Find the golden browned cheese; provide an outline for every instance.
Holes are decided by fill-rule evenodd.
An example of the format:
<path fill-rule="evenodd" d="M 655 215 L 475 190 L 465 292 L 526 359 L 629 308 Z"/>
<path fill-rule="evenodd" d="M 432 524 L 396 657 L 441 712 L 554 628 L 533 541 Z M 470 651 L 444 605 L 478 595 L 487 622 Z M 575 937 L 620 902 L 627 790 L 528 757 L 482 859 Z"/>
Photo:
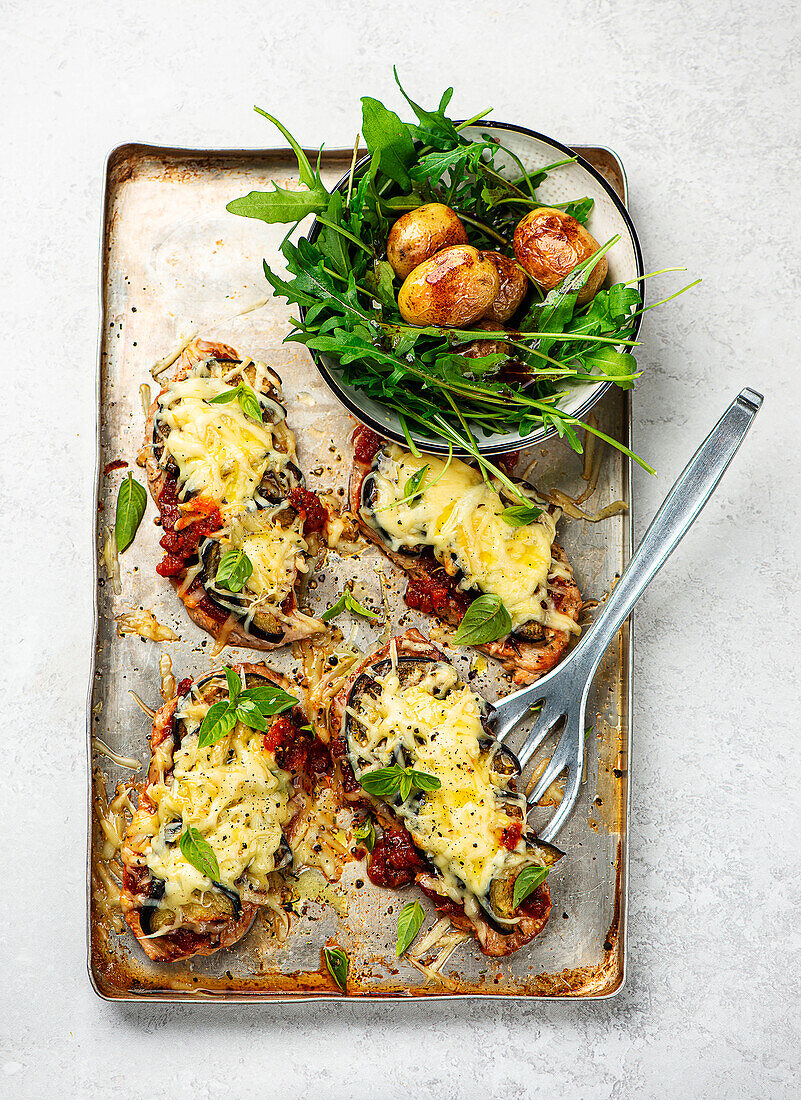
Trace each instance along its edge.
<path fill-rule="evenodd" d="M 404 282 L 398 296 L 398 307 L 405 321 L 414 325 L 432 325 L 454 327 L 465 327 L 482 318 L 498 294 L 500 281 L 497 268 L 470 245 L 460 245 L 443 250 L 414 269 Z"/>
<path fill-rule="evenodd" d="M 543 207 L 532 211 L 523 218 L 515 230 L 513 245 L 517 260 L 540 287 L 547 292 L 559 284 L 577 265 L 595 252 L 599 246 L 594 237 L 573 217 L 553 208 Z M 607 275 L 607 262 L 604 256 L 595 266 L 578 296 L 579 305 L 588 302 L 597 292 Z"/>
<path fill-rule="evenodd" d="M 442 249 L 450 246 L 469 243 L 464 227 L 457 214 L 445 204 L 428 203 L 401 216 L 391 228 L 387 242 L 387 257 L 397 276 L 403 280 L 419 265 Z"/>
<path fill-rule="evenodd" d="M 525 295 L 528 285 L 526 274 L 515 260 L 498 252 L 482 251 L 481 255 L 492 262 L 499 272 L 500 288 L 497 296 L 485 315 L 485 320 L 503 322 L 509 319 L 519 307 Z"/>

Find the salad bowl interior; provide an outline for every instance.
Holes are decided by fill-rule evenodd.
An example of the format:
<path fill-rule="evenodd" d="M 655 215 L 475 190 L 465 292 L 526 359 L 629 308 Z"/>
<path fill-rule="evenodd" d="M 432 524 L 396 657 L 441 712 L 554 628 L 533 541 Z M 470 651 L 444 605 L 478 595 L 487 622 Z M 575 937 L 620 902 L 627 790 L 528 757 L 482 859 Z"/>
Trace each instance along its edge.
<path fill-rule="evenodd" d="M 537 196 L 544 207 L 587 197 L 595 201 L 585 226 L 601 245 L 616 235 L 620 238 L 607 254 L 608 272 L 604 286 L 641 279 L 644 273 L 641 252 L 636 232 L 622 200 L 611 185 L 589 164 L 578 155 L 575 160 L 552 170 L 537 188 Z M 576 155 L 574 151 L 553 139 L 516 125 L 494 122 L 482 122 L 462 129 L 463 136 L 476 141 L 488 134 L 517 156 L 527 171 L 532 173 L 546 166 Z M 312 351 L 313 358 L 322 377 L 334 394 L 357 419 L 383 437 L 404 445 L 408 440 L 397 417 L 392 411 L 343 380 L 336 361 L 324 353 Z M 488 435 L 475 431 L 475 440 L 480 452 L 488 456 L 501 454 L 538 443 L 556 434 L 554 428 L 541 427 L 524 436 L 504 429 Z M 566 387 L 568 393 L 558 401 L 558 408 L 581 420 L 614 382 L 600 381 L 595 383 L 573 383 Z M 410 427 L 411 438 L 422 452 L 447 455 L 449 448 L 444 440 L 421 434 Z M 499 152 L 496 162 L 505 176 L 513 179 L 520 171 L 506 152 Z M 320 223 L 315 220 L 308 237 L 313 241 L 320 231 Z M 367 165 L 369 158 L 364 158 L 356 168 L 357 173 Z M 635 339 L 641 321 L 638 316 L 633 323 Z M 344 190 L 349 179 L 346 175 L 337 186 Z M 644 297 L 644 289 L 641 281 L 637 286 Z"/>

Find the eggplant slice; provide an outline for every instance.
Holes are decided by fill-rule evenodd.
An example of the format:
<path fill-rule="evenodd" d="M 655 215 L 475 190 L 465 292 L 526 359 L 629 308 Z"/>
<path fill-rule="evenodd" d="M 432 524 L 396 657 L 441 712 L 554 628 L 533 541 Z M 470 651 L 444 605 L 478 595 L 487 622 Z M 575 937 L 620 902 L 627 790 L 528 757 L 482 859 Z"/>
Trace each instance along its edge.
<path fill-rule="evenodd" d="M 472 600 L 485 591 L 494 591 L 491 577 L 466 576 L 462 568 L 468 559 L 481 557 L 482 537 L 462 538 L 461 554 L 443 534 L 461 500 L 473 490 L 478 479 L 473 468 L 457 459 L 451 460 L 449 473 L 444 472 L 445 461 L 427 456 L 417 459 L 397 446 L 373 436 L 370 447 L 362 444 L 367 429 L 360 429 L 362 439 L 357 438 L 349 494 L 349 508 L 357 517 L 361 531 L 409 576 L 405 600 L 413 608 L 435 615 L 440 621 L 457 627 Z M 525 597 L 534 617 L 526 621 L 522 603 L 513 617 L 513 630 L 507 637 L 476 647 L 499 660 L 519 685 L 532 683 L 558 663 L 569 647 L 573 635 L 579 632 L 577 621 L 583 603 L 571 567 L 561 547 L 551 540 L 549 551 L 545 549 L 561 514 L 558 508 L 535 499 L 529 486 L 517 481 L 522 493 L 543 510 L 538 531 L 545 559 L 541 586 Z M 424 492 L 411 499 L 405 465 L 419 469 L 421 463 L 430 466 L 423 480 Z M 381 485 L 386 489 L 390 472 L 394 472 L 405 512 L 381 499 Z M 524 587 L 514 578 L 505 575 L 501 578 L 510 595 L 507 601 L 513 604 Z M 428 527 L 422 521 L 428 493 L 431 501 Z M 497 507 L 497 498 L 480 504 Z"/>
<path fill-rule="evenodd" d="M 353 800 L 369 806 L 408 832 L 425 869 L 416 875 L 416 882 L 462 925 L 471 928 L 487 954 L 506 954 L 527 942 L 544 927 L 550 907 L 548 887 L 542 884 L 516 908 L 513 903 L 514 883 L 526 867 L 551 867 L 564 853 L 538 839 L 526 820 L 526 801 L 515 785 L 521 769 L 515 756 L 495 739 L 492 730 L 492 708 L 458 677 L 447 659 L 416 630 L 408 631 L 362 662 L 332 705 L 333 734 L 332 745 L 344 777 L 360 783 L 375 770 L 396 766 L 435 776 L 440 785 L 435 791 L 415 787 L 405 798 L 400 789 L 373 796 L 349 781 Z"/>
<path fill-rule="evenodd" d="M 304 536 L 304 518 L 289 500 L 292 491 L 305 489 L 305 480 L 295 458 L 295 437 L 286 422 L 286 410 L 281 400 L 280 377 L 263 364 L 241 359 L 234 350 L 221 344 L 193 341 L 180 357 L 177 372 L 152 404 L 146 429 L 148 486 L 161 514 L 164 533 L 161 544 L 167 552 L 162 567 L 192 618 L 201 628 L 232 645 L 267 651 L 324 632 L 324 624 L 298 609 L 298 591 L 316 549 L 316 536 Z M 224 463 L 203 481 L 203 464 L 184 453 L 175 458 L 168 446 L 172 430 L 180 440 L 176 411 L 182 399 L 194 401 L 196 410 L 242 415 L 236 401 L 213 404 L 203 391 L 231 391 L 244 382 L 258 398 L 266 443 L 253 476 L 241 476 L 231 500 L 226 495 L 228 466 Z M 236 594 L 215 583 L 221 552 L 252 539 L 280 543 L 281 554 L 268 560 L 277 562 L 275 576 L 266 577 L 268 558 Z M 175 521 L 180 510 L 191 520 L 193 500 L 197 506 L 200 537 L 186 545 Z M 202 524 L 204 512 L 212 514 Z"/>
<path fill-rule="evenodd" d="M 262 746 L 262 733 L 239 726 L 208 750 L 197 750 L 197 731 L 208 707 L 229 697 L 225 675 L 217 671 L 195 682 L 186 693 L 164 704 L 157 713 L 152 727 L 150 768 L 122 849 L 123 874 L 122 914 L 146 954 L 153 960 L 171 961 L 196 955 L 207 955 L 232 945 L 248 932 L 264 896 L 281 891 L 282 881 L 275 872 L 291 866 L 292 854 L 284 834 L 296 812 L 293 779 Z M 220 879 L 207 877 L 184 857 L 179 843 L 188 826 L 198 830 L 219 861 Z M 286 680 L 263 665 L 243 664 L 235 667 L 247 688 L 269 683 L 287 689 Z"/>

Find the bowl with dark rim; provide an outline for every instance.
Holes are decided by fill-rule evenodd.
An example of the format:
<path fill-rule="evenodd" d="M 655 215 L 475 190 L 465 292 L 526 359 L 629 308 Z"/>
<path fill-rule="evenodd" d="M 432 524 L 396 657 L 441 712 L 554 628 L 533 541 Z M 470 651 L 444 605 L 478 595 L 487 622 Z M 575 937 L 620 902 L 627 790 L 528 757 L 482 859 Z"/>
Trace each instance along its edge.
<path fill-rule="evenodd" d="M 641 279 L 644 273 L 641 251 L 635 228 L 620 196 L 596 169 L 569 147 L 551 138 L 521 126 L 494 121 L 476 123 L 460 131 L 465 136 L 479 141 L 485 133 L 495 138 L 514 153 L 530 173 L 564 158 L 576 157 L 575 161 L 554 169 L 536 191 L 543 206 L 589 197 L 595 201 L 587 222 L 588 231 L 602 244 L 617 234 L 620 238 L 607 254 L 608 272 L 604 286 Z M 314 361 L 326 385 L 355 418 L 381 436 L 406 446 L 406 437 L 395 413 L 343 381 L 336 361 L 323 353 L 311 351 Z M 556 434 L 555 429 L 543 427 L 524 436 L 515 431 L 504 431 L 488 435 L 477 432 L 475 438 L 480 452 L 488 456 L 499 455 L 538 443 Z M 559 402 L 559 409 L 582 420 L 614 383 L 600 381 L 570 385 L 570 394 Z M 420 450 L 434 454 L 448 454 L 448 445 L 442 438 L 423 435 L 409 426 L 411 437 Z M 514 161 L 500 153 L 496 162 L 511 175 L 515 170 Z M 315 220 L 307 238 L 314 242 L 321 229 L 320 223 Z M 364 170 L 370 159 L 366 156 L 356 165 L 355 176 Z M 347 187 L 349 173 L 335 185 L 340 191 Z M 639 315 L 633 322 L 633 340 L 639 330 L 641 319 Z"/>

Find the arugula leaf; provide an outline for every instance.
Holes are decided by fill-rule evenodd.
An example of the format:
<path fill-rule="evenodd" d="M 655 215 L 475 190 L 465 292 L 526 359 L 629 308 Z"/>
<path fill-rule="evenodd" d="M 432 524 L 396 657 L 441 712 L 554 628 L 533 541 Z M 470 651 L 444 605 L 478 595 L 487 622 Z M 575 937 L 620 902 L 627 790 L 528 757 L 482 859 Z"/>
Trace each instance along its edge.
<path fill-rule="evenodd" d="M 343 992 L 347 992 L 347 978 L 349 966 L 349 962 L 348 957 L 344 950 L 338 947 L 324 947 L 323 954 L 326 966 L 328 971 L 338 987 Z"/>
<path fill-rule="evenodd" d="M 215 584 L 235 593 L 240 591 L 253 572 L 253 564 L 243 550 L 231 549 L 222 554 L 220 558 L 215 578 Z"/>
<path fill-rule="evenodd" d="M 368 852 L 372 852 L 375 844 L 376 836 L 373 822 L 369 818 L 361 822 L 354 832 L 354 839 L 363 843 Z"/>
<path fill-rule="evenodd" d="M 513 894 L 513 909 L 517 909 L 521 902 L 533 892 L 548 876 L 549 868 L 535 865 L 527 865 L 518 875 L 515 880 Z"/>
<path fill-rule="evenodd" d="M 505 508 L 501 514 L 501 518 L 509 525 L 513 527 L 519 527 L 526 526 L 536 521 L 542 513 L 543 509 L 533 506 L 520 505 Z"/>
<path fill-rule="evenodd" d="M 324 612 L 320 617 L 321 621 L 328 622 L 346 610 L 350 611 L 363 617 L 375 619 L 379 617 L 378 614 L 365 607 L 354 598 L 349 588 L 346 587 L 341 594 L 335 603 Z"/>
<path fill-rule="evenodd" d="M 322 213 L 328 208 L 329 194 L 322 181 L 318 171 L 314 170 L 302 149 L 294 138 L 278 120 L 262 109 L 255 106 L 254 110 L 274 124 L 288 141 L 296 156 L 300 180 L 308 187 L 308 192 L 295 192 L 280 187 L 272 180 L 272 191 L 262 192 L 251 192 L 247 195 L 229 202 L 226 207 L 229 212 L 246 217 L 255 218 L 269 223 L 298 222 L 311 213 Z"/>
<path fill-rule="evenodd" d="M 417 935 L 422 925 L 425 914 L 422 906 L 418 900 L 406 904 L 398 915 L 396 957 L 400 957 L 409 947 Z"/>
<path fill-rule="evenodd" d="M 220 877 L 220 871 L 218 861 L 214 851 L 198 830 L 191 826 L 187 826 L 180 838 L 179 845 L 181 852 L 186 860 L 199 871 L 213 881 L 218 881 Z"/>
<path fill-rule="evenodd" d="M 145 489 L 134 479 L 130 470 L 119 487 L 116 505 L 115 532 L 118 552 L 122 553 L 132 543 L 143 518 L 146 508 L 147 496 Z"/>
<path fill-rule="evenodd" d="M 586 224 L 594 205 L 594 199 L 585 196 L 584 198 L 567 203 L 565 207 L 565 212 L 570 216 L 574 218 L 582 224 Z"/>
<path fill-rule="evenodd" d="M 379 168 L 387 176 L 405 189 L 412 187 L 408 171 L 415 158 L 414 144 L 407 128 L 396 114 L 371 97 L 362 97 L 361 101 L 363 110 L 362 133 L 368 149 L 372 156 L 371 173 L 374 177 Z"/>
<path fill-rule="evenodd" d="M 397 305 L 394 284 L 394 271 L 389 261 L 377 261 L 373 270 L 366 273 L 364 279 L 365 285 L 372 293 L 377 301 L 390 309 L 395 309 Z"/>
<path fill-rule="evenodd" d="M 438 107 L 435 111 L 426 111 L 409 97 L 403 88 L 398 77 L 397 70 L 394 66 L 393 71 L 396 83 L 401 93 L 409 104 L 419 120 L 419 126 L 410 127 L 415 137 L 439 149 L 458 144 L 461 140 L 453 122 L 443 114 L 453 95 L 453 88 L 448 88 L 443 94 Z"/>
<path fill-rule="evenodd" d="M 323 256 L 334 270 L 342 276 L 346 277 L 352 268 L 349 257 L 348 250 L 342 235 L 332 229 L 327 225 L 320 222 L 320 232 L 316 242 Z M 340 224 L 343 219 L 343 200 L 341 192 L 335 190 L 331 195 L 325 213 L 326 221 L 332 224 Z"/>
<path fill-rule="evenodd" d="M 478 597 L 470 605 L 453 637 L 453 643 L 460 645 L 477 645 L 489 643 L 505 636 L 511 632 L 511 618 L 508 611 L 498 595 L 489 593 Z"/>
<path fill-rule="evenodd" d="M 236 718 L 227 701 L 221 701 L 212 705 L 202 721 L 198 736 L 198 747 L 203 748 L 211 746 L 227 736 L 236 724 Z"/>
<path fill-rule="evenodd" d="M 244 196 L 232 200 L 225 206 L 228 212 L 244 217 L 260 220 L 266 223 L 297 223 L 310 214 L 323 213 L 327 207 L 327 193 L 324 199 L 317 191 L 309 192 L 289 191 L 273 183 L 273 189 L 265 192 L 252 191 Z"/>
<path fill-rule="evenodd" d="M 614 377 L 617 385 L 623 389 L 633 388 L 634 382 L 631 376 L 636 374 L 637 363 L 633 356 L 626 352 L 619 352 L 606 344 L 583 354 L 583 363 L 590 368 L 596 368 L 601 372 Z"/>

